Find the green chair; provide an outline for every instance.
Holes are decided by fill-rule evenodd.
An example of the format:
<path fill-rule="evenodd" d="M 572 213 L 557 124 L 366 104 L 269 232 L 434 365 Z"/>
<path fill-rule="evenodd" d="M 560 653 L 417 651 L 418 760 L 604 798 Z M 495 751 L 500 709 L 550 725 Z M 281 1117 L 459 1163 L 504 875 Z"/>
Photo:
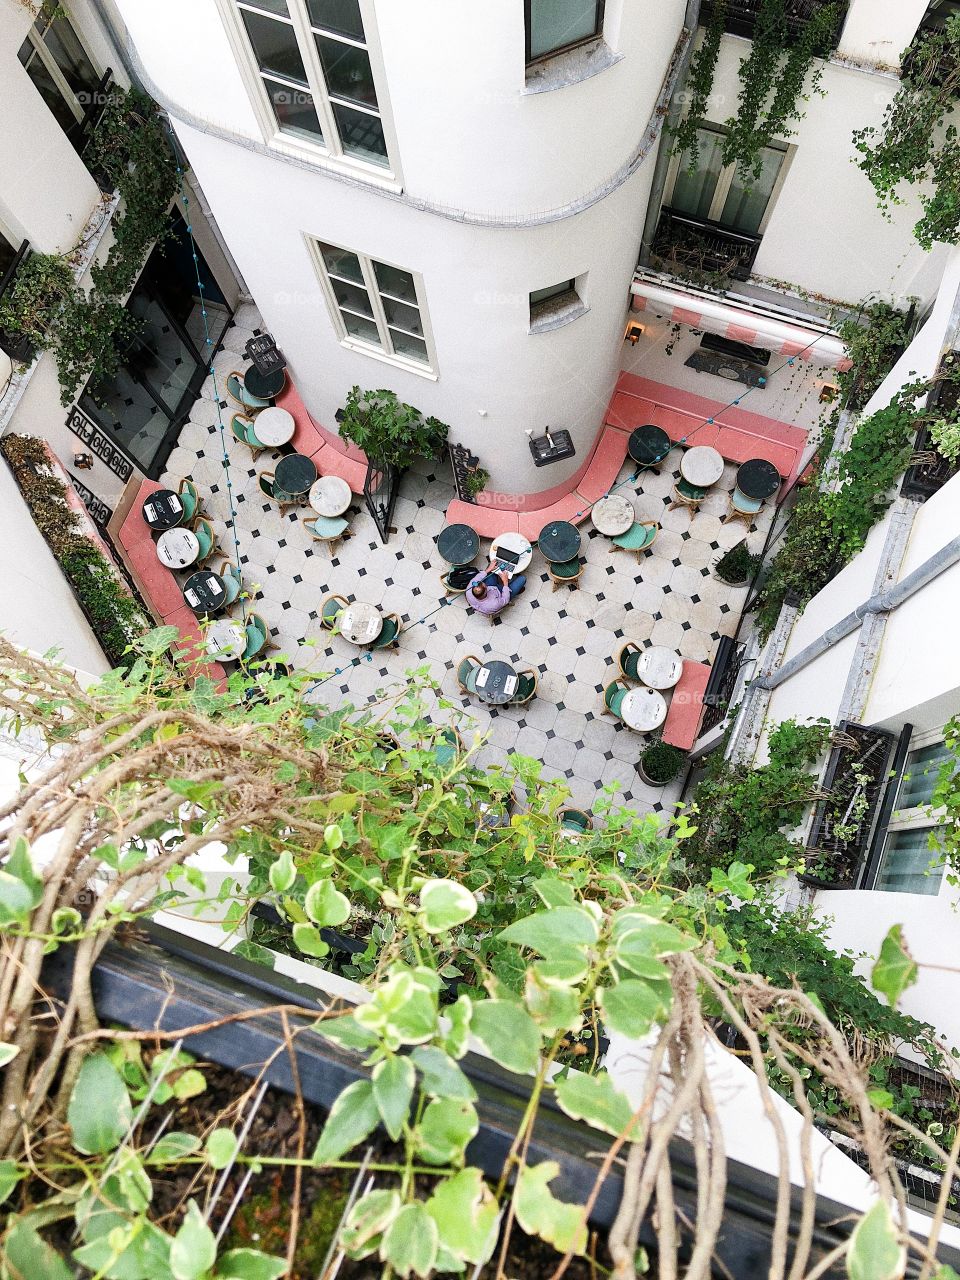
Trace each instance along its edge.
<path fill-rule="evenodd" d="M 619 718 L 623 701 L 629 690 L 621 685 L 618 679 L 606 686 L 603 695 L 603 713 L 610 712 Z"/>
<path fill-rule="evenodd" d="M 547 562 L 548 573 L 552 583 L 552 590 L 556 591 L 562 585 L 576 587 L 579 579 L 586 567 L 586 562 L 579 556 L 571 560 L 557 563 Z"/>
<path fill-rule="evenodd" d="M 212 527 L 208 520 L 201 517 L 196 519 L 191 527 L 198 540 L 200 547 L 198 556 L 193 565 L 197 568 L 202 567 L 207 561 L 217 548 L 216 538 Z"/>
<path fill-rule="evenodd" d="M 268 399 L 262 399 L 251 395 L 245 390 L 243 374 L 236 370 L 228 374 L 226 381 L 226 389 L 231 398 L 244 410 L 255 413 L 264 408 L 270 406 L 273 402 Z"/>
<path fill-rule="evenodd" d="M 258 474 L 258 482 L 261 492 L 277 503 L 281 511 L 292 505 L 298 505 L 302 502 L 302 498 L 288 493 L 276 486 L 274 472 L 264 472 Z"/>
<path fill-rule="evenodd" d="M 693 485 L 681 477 L 674 485 L 674 497 L 669 505 L 668 510 L 681 506 L 686 506 L 694 510 L 698 509 L 700 502 L 707 496 L 709 489 Z"/>
<path fill-rule="evenodd" d="M 180 525 L 189 525 L 201 511 L 201 500 L 199 491 L 192 481 L 185 479 L 180 482 L 178 492 L 183 508 L 183 513 L 180 520 Z"/>
<path fill-rule="evenodd" d="M 434 745 L 434 759 L 438 767 L 445 769 L 451 767 L 458 755 L 465 749 L 462 739 L 456 729 L 449 727 L 440 732 L 440 740 Z"/>
<path fill-rule="evenodd" d="M 320 612 L 320 621 L 322 626 L 329 631 L 335 631 L 340 614 L 348 607 L 349 602 L 347 598 L 331 592 L 322 602 Z"/>
<path fill-rule="evenodd" d="M 245 628 L 247 640 L 245 648 L 241 657 L 241 661 L 246 662 L 256 657 L 269 646 L 269 629 L 265 621 L 258 615 L 251 613 L 246 618 Z"/>
<path fill-rule="evenodd" d="M 240 414 L 234 414 L 231 418 L 231 431 L 235 439 L 250 449 L 253 457 L 256 458 L 266 447 L 256 436 L 252 419 Z"/>
<path fill-rule="evenodd" d="M 617 661 L 621 672 L 625 678 L 635 681 L 639 681 L 638 667 L 642 652 L 641 648 L 631 641 L 627 641 L 621 648 L 617 656 Z"/>
<path fill-rule="evenodd" d="M 623 549 L 636 552 L 639 561 L 643 552 L 652 546 L 660 529 L 657 523 L 652 521 L 634 522 L 626 532 L 611 539 L 611 551 Z"/>
<path fill-rule="evenodd" d="M 536 694 L 538 685 L 538 675 L 534 670 L 529 669 L 518 673 L 518 682 L 516 691 L 510 700 L 512 704 L 522 705 L 531 701 Z"/>
<path fill-rule="evenodd" d="M 226 560 L 220 565 L 217 572 L 224 584 L 226 593 L 225 600 L 225 606 L 229 606 L 236 602 L 242 588 L 242 579 L 240 570 L 233 564 Z"/>
<path fill-rule="evenodd" d="M 735 488 L 729 498 L 728 509 L 721 522 L 726 523 L 732 520 L 742 520 L 751 529 L 756 516 L 763 506 L 763 500 L 752 498 Z"/>
<path fill-rule="evenodd" d="M 390 613 L 385 615 L 381 632 L 368 648 L 373 650 L 385 648 L 395 645 L 402 630 L 402 622 L 398 615 Z"/>
<path fill-rule="evenodd" d="M 558 811 L 558 818 L 561 828 L 580 834 L 585 834 L 592 829 L 593 823 L 591 815 L 581 810 L 571 807 L 567 807 Z"/>
<path fill-rule="evenodd" d="M 476 693 L 476 680 L 482 665 L 481 661 L 473 655 L 466 655 L 458 665 L 456 675 L 461 689 L 468 693 Z"/>
<path fill-rule="evenodd" d="M 342 538 L 350 536 L 348 532 L 349 522 L 345 517 L 326 517 L 319 515 L 308 517 L 303 517 L 301 522 L 314 539 L 326 544 L 332 557 L 334 547 Z"/>

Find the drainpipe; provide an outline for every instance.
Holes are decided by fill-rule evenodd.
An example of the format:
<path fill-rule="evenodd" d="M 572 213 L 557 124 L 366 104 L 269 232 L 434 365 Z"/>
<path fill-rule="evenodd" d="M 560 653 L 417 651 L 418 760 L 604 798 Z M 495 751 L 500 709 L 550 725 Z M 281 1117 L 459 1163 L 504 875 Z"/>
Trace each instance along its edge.
<path fill-rule="evenodd" d="M 693 51 L 702 0 L 687 0 L 682 27 L 692 35 L 682 58 L 666 118 L 662 130 L 647 208 L 639 259 L 642 264 L 648 259 L 659 216 L 672 150 L 672 134 L 682 115 L 682 91 L 685 86 Z"/>
<path fill-rule="evenodd" d="M 948 569 L 960 562 L 960 536 L 946 544 L 898 583 L 875 594 L 834 624 L 776 671 L 751 683 L 750 689 L 772 691 L 797 674 L 858 628 L 868 616 L 892 612 Z"/>

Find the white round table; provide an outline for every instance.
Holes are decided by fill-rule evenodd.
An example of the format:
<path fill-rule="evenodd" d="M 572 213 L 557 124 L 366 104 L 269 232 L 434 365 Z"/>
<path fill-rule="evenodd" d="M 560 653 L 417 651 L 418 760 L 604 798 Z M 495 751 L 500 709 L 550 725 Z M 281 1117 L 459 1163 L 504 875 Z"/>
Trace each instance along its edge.
<path fill-rule="evenodd" d="M 205 647 L 208 654 L 212 659 L 232 661 L 240 658 L 246 647 L 247 640 L 245 627 L 240 623 L 230 619 L 221 619 L 211 624 L 206 632 Z"/>
<path fill-rule="evenodd" d="M 156 544 L 157 555 L 161 563 L 172 569 L 183 568 L 194 563 L 199 555 L 200 547 L 198 538 L 192 530 L 181 528 L 173 528 L 161 534 Z"/>
<path fill-rule="evenodd" d="M 635 521 L 635 510 L 629 499 L 622 495 L 609 495 L 598 500 L 591 509 L 591 517 L 594 527 L 603 535 L 613 537 L 626 532 Z"/>
<path fill-rule="evenodd" d="M 696 487 L 707 488 L 718 482 L 723 473 L 724 461 L 720 452 L 709 446 L 696 446 L 686 450 L 681 459 L 680 468 L 683 478 Z"/>
<path fill-rule="evenodd" d="M 275 447 L 286 444 L 292 439 L 296 429 L 296 423 L 292 414 L 286 409 L 276 406 L 270 406 L 260 411 L 255 418 L 254 434 L 261 443 L 268 446 Z"/>
<path fill-rule="evenodd" d="M 383 628 L 383 618 L 376 606 L 362 602 L 352 602 L 342 613 L 338 621 L 338 632 L 348 641 L 357 645 L 366 645 L 372 643 L 380 634 Z"/>
<path fill-rule="evenodd" d="M 652 689 L 661 690 L 673 688 L 682 676 L 682 658 L 675 651 L 663 646 L 654 646 L 644 650 L 638 662 L 637 673 L 643 684 Z"/>
<path fill-rule="evenodd" d="M 352 498 L 352 491 L 349 484 L 340 477 L 332 475 L 319 477 L 309 491 L 309 503 L 313 510 L 323 517 L 335 517 L 341 515 L 349 508 Z"/>
<path fill-rule="evenodd" d="M 637 687 L 630 690 L 622 701 L 619 714 L 622 720 L 630 727 L 640 732 L 647 733 L 656 728 L 664 722 L 667 712 L 667 704 L 661 693 L 646 687 Z"/>
<path fill-rule="evenodd" d="M 509 531 L 498 536 L 492 543 L 490 554 L 491 561 L 495 561 L 498 557 L 500 549 L 508 550 L 517 557 L 515 565 L 512 561 L 506 561 L 508 575 L 522 572 L 528 567 L 532 559 L 533 550 L 530 541 L 517 532 Z"/>

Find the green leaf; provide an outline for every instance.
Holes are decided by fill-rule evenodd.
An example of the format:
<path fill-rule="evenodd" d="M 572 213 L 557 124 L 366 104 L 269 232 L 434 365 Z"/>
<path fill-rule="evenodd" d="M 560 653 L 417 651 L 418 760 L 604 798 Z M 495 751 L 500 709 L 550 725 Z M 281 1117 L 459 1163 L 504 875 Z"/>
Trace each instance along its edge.
<path fill-rule="evenodd" d="M 559 1032 L 578 1032 L 583 1024 L 581 992 L 577 989 L 567 986 L 543 984 L 535 965 L 527 970 L 524 997 L 526 1008 L 537 1024 L 542 1034 L 553 1035 Z"/>
<path fill-rule="evenodd" d="M 615 1136 L 625 1133 L 633 1120 L 633 1108 L 623 1093 L 619 1092 L 606 1072 L 591 1076 L 571 1070 L 566 1076 L 558 1080 L 556 1086 L 556 1099 L 563 1111 L 575 1120 L 584 1120 L 593 1127 Z"/>
<path fill-rule="evenodd" d="M 895 1007 L 906 989 L 917 981 L 918 967 L 910 954 L 902 935 L 902 926 L 898 924 L 891 927 L 883 941 L 878 959 L 872 969 L 871 980 L 875 990 L 886 996 L 891 1007 Z"/>
<path fill-rule="evenodd" d="M 23 836 L 17 836 L 12 842 L 10 854 L 6 861 L 5 870 L 18 879 L 29 889 L 31 897 L 31 908 L 36 907 L 43 897 L 43 880 L 35 871 L 31 857 L 29 844 Z"/>
<path fill-rule="evenodd" d="M 372 1075 L 374 1097 L 381 1117 L 389 1135 L 395 1141 L 399 1140 L 408 1117 L 417 1073 L 409 1057 L 394 1055 L 377 1064 Z"/>
<path fill-rule="evenodd" d="M 892 1110 L 895 1103 L 894 1096 L 890 1091 L 880 1088 L 867 1090 L 867 1097 L 872 1106 L 880 1110 Z"/>
<path fill-rule="evenodd" d="M 377 987 L 371 1000 L 354 1011 L 354 1016 L 358 1024 L 383 1036 L 392 1049 L 404 1044 L 422 1043 L 431 1039 L 438 1028 L 437 990 L 428 984 L 423 970 L 412 971 L 395 965 L 387 979 Z M 432 974 L 435 984 L 440 981 Z"/>
<path fill-rule="evenodd" d="M 563 1203 L 554 1197 L 547 1184 L 560 1174 L 560 1166 L 555 1161 L 546 1161 L 534 1166 L 525 1165 L 520 1171 L 514 1193 L 513 1203 L 516 1216 L 523 1230 L 529 1234 L 538 1236 L 563 1254 L 570 1250 L 581 1255 L 586 1251 L 587 1232 L 582 1205 Z"/>
<path fill-rule="evenodd" d="M 380 1259 L 390 1264 L 402 1279 L 413 1273 L 421 1277 L 428 1277 L 433 1269 L 437 1257 L 439 1237 L 437 1225 L 427 1213 L 423 1203 L 416 1202 L 404 1206 L 396 1215 L 384 1234 L 380 1249 Z"/>
<path fill-rule="evenodd" d="M 399 1211 L 402 1203 L 399 1195 L 394 1189 L 370 1191 L 355 1204 L 347 1218 L 341 1236 L 341 1242 L 348 1255 L 355 1258 L 363 1257 L 379 1246 L 379 1240 Z"/>
<path fill-rule="evenodd" d="M 53 913 L 51 919 L 52 931 L 58 935 L 77 932 L 82 927 L 82 918 L 79 911 L 74 908 L 58 908 Z"/>
<path fill-rule="evenodd" d="M 230 1128 L 218 1128 L 211 1132 L 207 1139 L 205 1146 L 206 1161 L 215 1169 L 224 1169 L 234 1160 L 239 1146 L 236 1136 Z"/>
<path fill-rule="evenodd" d="M 73 1252 L 73 1259 L 98 1276 L 103 1276 L 107 1280 L 173 1280 L 169 1263 L 171 1239 L 152 1224 L 142 1219 L 135 1223 L 129 1223 L 121 1214 L 108 1214 L 93 1220 L 98 1228 L 84 1245 Z"/>
<path fill-rule="evenodd" d="M 415 1130 L 416 1143 L 420 1157 L 429 1164 L 444 1165 L 461 1160 L 467 1145 L 477 1133 L 479 1126 L 477 1115 L 472 1103 L 453 1099 L 437 1098 L 429 1102 Z"/>
<path fill-rule="evenodd" d="M 129 1094 L 119 1073 L 104 1053 L 94 1053 L 84 1060 L 71 1094 L 67 1115 L 74 1147 L 83 1154 L 101 1154 L 114 1149 L 126 1135 L 132 1119 L 132 1106 Z"/>
<path fill-rule="evenodd" d="M 712 868 L 710 887 L 718 896 L 725 895 L 748 902 L 756 897 L 756 888 L 750 881 L 750 877 L 755 869 L 754 865 L 733 861 L 725 873 L 716 867 Z"/>
<path fill-rule="evenodd" d="M 443 933 L 470 920 L 476 914 L 477 902 L 472 893 L 456 881 L 445 879 L 434 879 L 426 882 L 420 889 L 420 910 L 417 917 L 425 931 L 431 934 Z"/>
<path fill-rule="evenodd" d="M 301 952 L 315 958 L 323 958 L 329 953 L 330 947 L 323 939 L 319 931 L 313 924 L 298 923 L 293 925 L 292 934 L 294 943 Z"/>
<path fill-rule="evenodd" d="M 633 1038 L 640 1038 L 647 1034 L 654 1022 L 664 1017 L 669 1010 L 665 1005 L 662 992 L 648 982 L 625 980 L 610 988 L 602 989 L 598 991 L 604 1022 L 609 1029 Z"/>
<path fill-rule="evenodd" d="M 195 1201 L 189 1200 L 185 1217 L 173 1240 L 170 1251 L 170 1268 L 176 1280 L 197 1280 L 211 1270 L 216 1259 L 216 1244 L 214 1234 L 205 1222 Z"/>
<path fill-rule="evenodd" d="M 547 957 L 559 951 L 563 953 L 573 946 L 589 946 L 596 942 L 599 935 L 596 921 L 589 911 L 581 907 L 558 907 L 537 913 L 515 922 L 498 935 L 501 940 L 528 947 Z"/>
<path fill-rule="evenodd" d="M 248 1248 L 238 1248 L 229 1251 L 222 1255 L 217 1264 L 216 1274 L 219 1280 L 273 1280 L 278 1280 L 287 1274 L 286 1259 L 270 1255 Z"/>
<path fill-rule="evenodd" d="M 14 924 L 27 924 L 33 907 L 33 895 L 31 889 L 23 881 L 4 870 L 0 872 L 0 926 Z"/>
<path fill-rule="evenodd" d="M 330 879 L 322 879 L 311 885 L 307 892 L 304 903 L 304 908 L 307 914 L 314 923 L 322 927 L 335 927 L 345 922 L 350 917 L 350 903 L 346 896 L 337 890 Z"/>
<path fill-rule="evenodd" d="M 617 942 L 618 954 L 628 954 L 659 959 L 669 955 L 693 949 L 699 944 L 696 938 L 682 932 L 673 925 L 650 916 L 644 919 L 641 913 L 633 911 L 628 926 L 617 932 Z"/>
<path fill-rule="evenodd" d="M 145 1159 L 146 1163 L 159 1165 L 174 1164 L 195 1154 L 199 1149 L 201 1144 L 199 1138 L 186 1132 L 174 1131 L 161 1136 Z"/>
<path fill-rule="evenodd" d="M 147 655 L 156 657 L 166 652 L 180 637 L 180 629 L 172 624 L 152 629 L 140 638 L 137 642 L 137 648 Z"/>
<path fill-rule="evenodd" d="M 859 1221 L 850 1238 L 846 1259 L 846 1267 L 849 1280 L 896 1280 L 903 1275 L 906 1262 L 906 1249 L 899 1243 L 888 1205 L 879 1200 Z"/>
<path fill-rule="evenodd" d="M 4 1042 L 0 1042 L 0 1069 L 9 1064 L 19 1053 L 21 1047 L 17 1045 Z"/>
<path fill-rule="evenodd" d="M 124 1206 L 134 1213 L 142 1213 L 148 1206 L 152 1198 L 152 1184 L 137 1153 L 128 1148 L 120 1152 L 112 1174 L 106 1185 L 115 1184 L 117 1195 Z"/>
<path fill-rule="evenodd" d="M 370 1135 L 379 1123 L 380 1115 L 374 1096 L 372 1082 L 361 1079 L 349 1085 L 339 1095 L 331 1108 L 325 1125 L 313 1154 L 313 1162 L 321 1166 L 335 1161 Z"/>
<path fill-rule="evenodd" d="M 470 1081 L 455 1061 L 442 1049 L 435 1046 L 416 1046 L 409 1056 L 421 1074 L 421 1087 L 424 1092 L 433 1097 L 444 1097 L 469 1101 L 475 1101 L 477 1095 Z"/>
<path fill-rule="evenodd" d="M 555 954 L 548 960 L 543 960 L 535 963 L 533 969 L 540 985 L 567 987 L 581 982 L 586 976 L 589 969 L 589 963 L 586 953 L 581 949 L 570 948 L 568 952 Z"/>
<path fill-rule="evenodd" d="M 180 1073 L 172 1083 L 173 1094 L 178 1100 L 183 1101 L 196 1096 L 204 1092 L 206 1088 L 206 1081 L 201 1071 L 197 1069 L 190 1069 Z"/>
<path fill-rule="evenodd" d="M 533 888 L 547 907 L 574 907 L 576 903 L 576 897 L 572 886 L 567 882 L 552 876 L 545 876 L 534 882 Z"/>
<path fill-rule="evenodd" d="M 517 1074 L 534 1074 L 537 1068 L 541 1043 L 540 1033 L 534 1021 L 522 1007 L 509 1001 L 499 1000 L 486 1000 L 473 1003 L 471 1031 L 495 1061 Z"/>
<path fill-rule="evenodd" d="M 314 1028 L 321 1036 L 345 1047 L 363 1050 L 373 1047 L 378 1044 L 378 1038 L 376 1034 L 357 1023 L 352 1012 L 332 1019 L 325 1019 L 317 1023 Z"/>
<path fill-rule="evenodd" d="M 268 875 L 271 888 L 277 893 L 286 893 L 295 882 L 297 873 L 290 850 L 283 850 L 275 862 L 270 866 Z"/>
<path fill-rule="evenodd" d="M 497 1202 L 477 1168 L 467 1168 L 440 1183 L 426 1204 L 426 1212 L 436 1222 L 441 1246 L 462 1261 L 482 1266 L 491 1257 L 497 1241 L 499 1212 Z"/>
<path fill-rule="evenodd" d="M 326 826 L 324 833 L 324 843 L 329 850 L 334 851 L 342 846 L 344 842 L 344 838 L 342 828 L 337 824 L 330 824 Z"/>
<path fill-rule="evenodd" d="M 443 1040 L 444 1047 L 451 1056 L 456 1059 L 462 1058 L 467 1050 L 474 1003 L 465 995 L 460 995 L 454 1004 L 446 1008 L 444 1014 L 449 1026 Z"/>
<path fill-rule="evenodd" d="M 73 1280 L 74 1273 L 59 1253 L 40 1236 L 36 1229 L 21 1220 L 13 1225 L 4 1243 L 3 1256 L 6 1270 L 19 1280 Z"/>
<path fill-rule="evenodd" d="M 16 1161 L 3 1159 L 0 1163 L 0 1205 L 6 1201 L 17 1184 L 26 1176 L 26 1172 L 21 1170 Z"/>

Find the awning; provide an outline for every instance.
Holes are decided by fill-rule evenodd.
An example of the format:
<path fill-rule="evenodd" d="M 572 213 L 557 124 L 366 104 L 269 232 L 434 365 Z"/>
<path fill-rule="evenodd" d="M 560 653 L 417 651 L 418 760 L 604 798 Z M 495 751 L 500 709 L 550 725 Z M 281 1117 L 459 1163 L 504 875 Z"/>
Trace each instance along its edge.
<path fill-rule="evenodd" d="M 631 285 L 634 310 L 649 309 L 671 320 L 745 344 L 765 348 L 777 353 L 802 359 L 816 364 L 843 370 L 850 368 L 845 346 L 838 337 L 813 326 L 807 327 L 798 322 L 779 318 L 762 310 L 753 309 L 747 302 L 736 302 L 727 297 L 715 298 L 637 277 Z"/>

